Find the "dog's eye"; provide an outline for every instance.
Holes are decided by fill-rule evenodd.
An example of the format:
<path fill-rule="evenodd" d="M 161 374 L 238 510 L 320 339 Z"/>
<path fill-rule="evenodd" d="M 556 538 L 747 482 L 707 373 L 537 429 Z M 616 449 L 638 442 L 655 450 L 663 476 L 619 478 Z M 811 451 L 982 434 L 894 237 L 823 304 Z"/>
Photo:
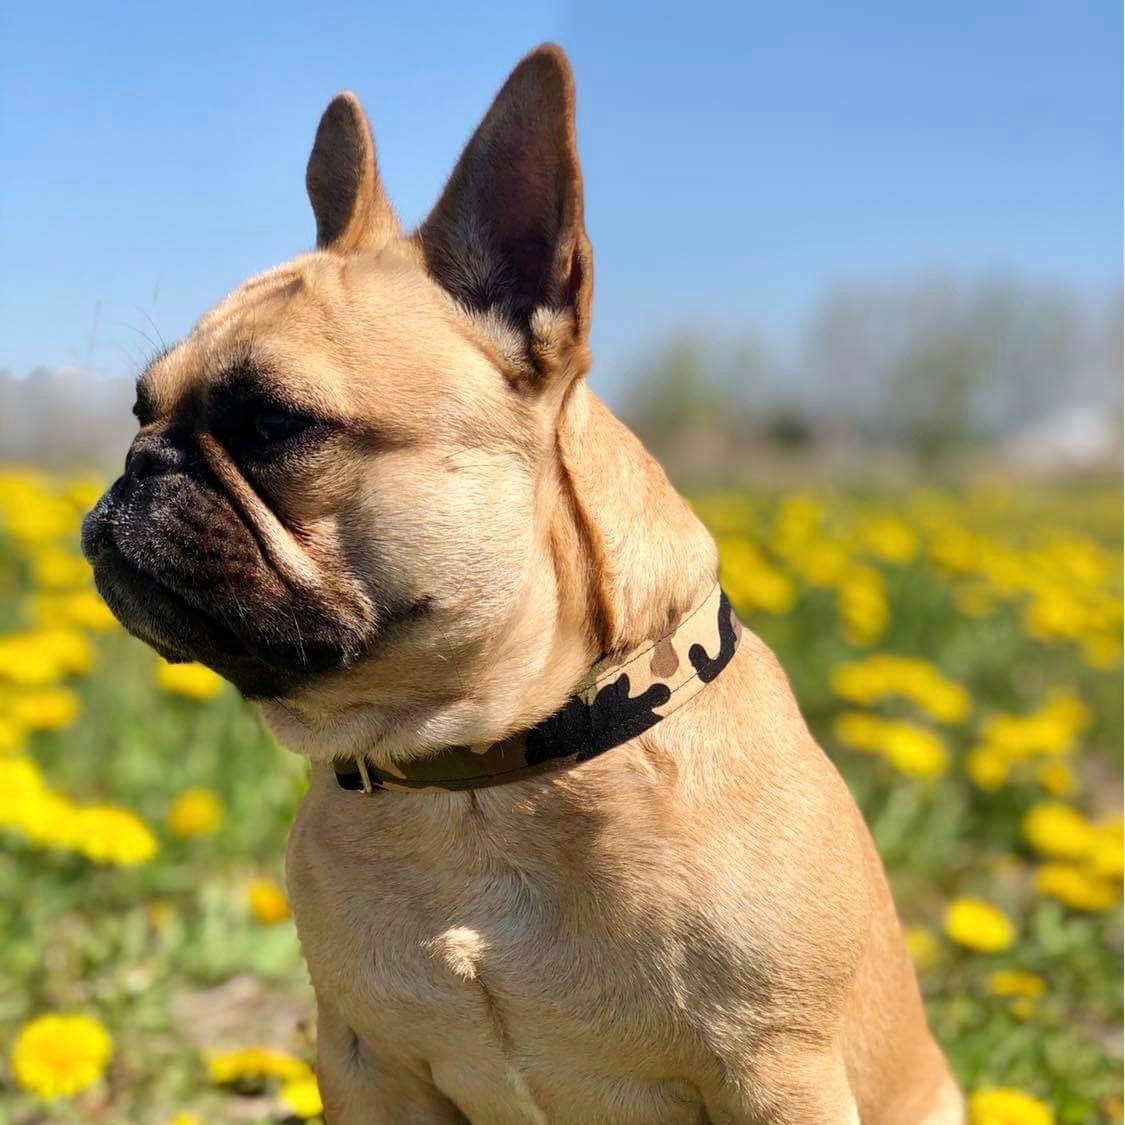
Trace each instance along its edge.
<path fill-rule="evenodd" d="M 253 427 L 256 437 L 264 443 L 274 443 L 289 437 L 307 428 L 310 423 L 308 419 L 276 409 L 261 409 L 253 416 Z"/>

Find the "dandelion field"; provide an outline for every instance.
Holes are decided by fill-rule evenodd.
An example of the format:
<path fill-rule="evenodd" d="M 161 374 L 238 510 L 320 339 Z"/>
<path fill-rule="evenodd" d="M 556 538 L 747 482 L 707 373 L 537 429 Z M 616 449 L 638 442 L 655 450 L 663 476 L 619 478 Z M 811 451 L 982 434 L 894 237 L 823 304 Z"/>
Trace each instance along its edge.
<path fill-rule="evenodd" d="M 696 507 L 720 542 L 723 583 L 744 621 L 777 650 L 813 731 L 848 780 L 883 854 L 936 1033 L 968 1093 L 974 1125 L 1097 1125 L 1121 1120 L 1122 628 L 1121 499 L 1117 487 L 1016 484 L 943 492 L 725 492 L 696 496 Z M 119 629 L 95 595 L 77 548 L 77 523 L 103 482 L 0 470 L 0 1125 L 50 1122 L 155 1125 L 315 1120 L 320 1107 L 312 1074 L 312 999 L 282 887 L 284 840 L 304 783 L 304 763 L 279 749 L 235 692 L 202 668 L 166 665 Z"/>

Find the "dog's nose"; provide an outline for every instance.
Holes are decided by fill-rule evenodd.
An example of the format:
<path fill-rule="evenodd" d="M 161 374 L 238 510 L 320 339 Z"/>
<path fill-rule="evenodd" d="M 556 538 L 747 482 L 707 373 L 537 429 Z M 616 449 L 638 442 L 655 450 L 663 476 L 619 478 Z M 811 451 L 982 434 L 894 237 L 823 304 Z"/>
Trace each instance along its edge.
<path fill-rule="evenodd" d="M 125 474 L 134 479 L 175 471 L 183 468 L 187 463 L 186 431 L 178 427 L 168 427 L 139 434 L 134 440 L 126 456 Z"/>

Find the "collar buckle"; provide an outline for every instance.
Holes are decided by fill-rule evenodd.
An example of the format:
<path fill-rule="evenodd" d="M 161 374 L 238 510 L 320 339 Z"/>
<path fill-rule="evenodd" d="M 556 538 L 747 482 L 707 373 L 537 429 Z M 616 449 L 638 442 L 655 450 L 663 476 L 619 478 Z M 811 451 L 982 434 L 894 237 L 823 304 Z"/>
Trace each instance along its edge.
<path fill-rule="evenodd" d="M 366 794 L 370 794 L 375 790 L 369 773 L 365 756 L 357 753 L 354 757 L 360 777 L 362 781 L 362 791 Z"/>

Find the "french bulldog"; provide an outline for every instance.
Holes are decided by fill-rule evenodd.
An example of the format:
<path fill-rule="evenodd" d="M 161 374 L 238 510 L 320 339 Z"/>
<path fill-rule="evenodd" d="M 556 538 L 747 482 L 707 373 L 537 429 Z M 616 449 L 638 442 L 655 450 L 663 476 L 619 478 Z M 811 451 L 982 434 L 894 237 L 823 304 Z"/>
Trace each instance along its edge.
<path fill-rule="evenodd" d="M 962 1099 L 928 1027 L 879 856 L 846 786 L 807 730 L 774 655 L 737 621 L 717 584 L 714 542 L 653 459 L 587 387 L 593 272 L 575 138 L 573 81 L 563 52 L 547 44 L 520 61 L 471 138 L 431 213 L 412 234 L 402 232 L 379 178 L 368 120 L 353 94 L 338 94 L 321 117 L 307 170 L 317 249 L 245 282 L 204 315 L 185 340 L 152 361 L 137 384 L 137 432 L 121 475 L 85 520 L 83 539 L 101 594 L 126 628 L 170 660 L 201 660 L 257 703 L 282 744 L 309 757 L 311 780 L 287 849 L 288 890 L 318 1003 L 318 1076 L 329 1124 L 613 1125 L 952 1125 L 963 1120 Z"/>

